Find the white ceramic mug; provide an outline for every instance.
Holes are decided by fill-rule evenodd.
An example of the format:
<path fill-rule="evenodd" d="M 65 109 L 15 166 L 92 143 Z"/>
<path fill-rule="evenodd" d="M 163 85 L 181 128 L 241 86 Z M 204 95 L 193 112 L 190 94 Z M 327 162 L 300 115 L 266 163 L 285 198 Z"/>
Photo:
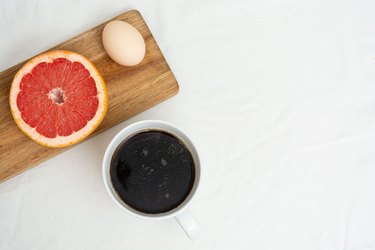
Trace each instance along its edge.
<path fill-rule="evenodd" d="M 156 120 L 146 120 L 137 122 L 130 125 L 123 129 L 113 138 L 108 146 L 104 155 L 102 171 L 105 186 L 109 194 L 116 204 L 129 213 L 138 217 L 146 219 L 165 219 L 175 217 L 178 222 L 190 239 L 195 240 L 201 236 L 201 231 L 199 226 L 186 208 L 191 201 L 197 190 L 200 179 L 200 163 L 197 151 L 191 140 L 187 137 L 185 133 L 175 126 L 167 122 Z M 152 130 L 164 131 L 170 133 L 183 142 L 190 152 L 194 161 L 195 171 L 195 176 L 192 188 L 189 194 L 186 198 L 180 205 L 173 209 L 164 213 L 156 214 L 149 214 L 136 210 L 127 204 L 119 197 L 112 184 L 110 174 L 111 159 L 117 147 L 128 138 L 138 133 Z"/>

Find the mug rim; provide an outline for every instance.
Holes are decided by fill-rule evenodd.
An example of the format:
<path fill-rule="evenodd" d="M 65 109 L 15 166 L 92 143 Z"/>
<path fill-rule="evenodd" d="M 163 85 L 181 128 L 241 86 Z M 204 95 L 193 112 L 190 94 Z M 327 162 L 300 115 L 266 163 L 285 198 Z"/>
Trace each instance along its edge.
<path fill-rule="evenodd" d="M 194 197 L 200 182 L 201 169 L 199 156 L 195 145 L 192 141 L 186 134 L 186 133 L 176 126 L 168 122 L 157 120 L 142 120 L 131 124 L 120 130 L 112 139 L 108 145 L 104 154 L 102 165 L 102 175 L 105 187 L 108 193 L 114 202 L 124 210 L 137 217 L 148 219 L 163 219 L 175 216 L 184 210 Z M 149 131 L 150 130 L 157 130 L 167 132 L 171 134 L 183 142 L 192 156 L 194 164 L 195 176 L 193 185 L 189 193 L 182 203 L 176 207 L 164 213 L 151 214 L 140 211 L 133 208 L 120 198 L 112 184 L 110 173 L 111 160 L 114 153 L 120 144 L 135 134 L 145 131 Z"/>

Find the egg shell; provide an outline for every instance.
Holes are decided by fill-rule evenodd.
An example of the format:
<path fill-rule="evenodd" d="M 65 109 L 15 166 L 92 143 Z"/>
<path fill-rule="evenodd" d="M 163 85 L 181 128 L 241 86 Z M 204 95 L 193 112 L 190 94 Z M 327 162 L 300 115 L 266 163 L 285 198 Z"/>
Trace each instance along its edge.
<path fill-rule="evenodd" d="M 145 41 L 140 33 L 135 27 L 128 23 L 123 21 L 111 21 L 105 25 L 102 35 L 102 40 L 104 48 L 110 58 L 116 62 L 121 65 L 128 66 L 133 66 L 139 64 L 143 59 L 145 55 L 146 50 Z"/>

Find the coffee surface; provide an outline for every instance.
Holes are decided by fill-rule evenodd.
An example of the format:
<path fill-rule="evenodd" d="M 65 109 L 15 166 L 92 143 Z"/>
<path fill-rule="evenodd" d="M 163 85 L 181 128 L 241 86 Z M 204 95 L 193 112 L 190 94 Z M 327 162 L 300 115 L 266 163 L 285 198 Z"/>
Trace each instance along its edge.
<path fill-rule="evenodd" d="M 112 183 L 117 193 L 123 201 L 136 210 L 146 213 L 154 214 L 163 213 L 171 210 L 181 204 L 191 191 L 194 181 L 194 164 L 193 159 L 189 151 L 183 143 L 174 136 L 168 133 L 159 131 L 146 131 L 134 135 L 127 139 L 118 146 L 112 158 L 110 172 Z"/>

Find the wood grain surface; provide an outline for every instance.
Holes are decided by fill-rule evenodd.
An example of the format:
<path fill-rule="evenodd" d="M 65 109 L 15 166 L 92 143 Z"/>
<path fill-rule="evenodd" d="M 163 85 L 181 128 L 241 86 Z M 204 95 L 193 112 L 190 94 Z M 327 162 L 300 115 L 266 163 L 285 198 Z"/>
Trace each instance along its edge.
<path fill-rule="evenodd" d="M 124 13 L 112 19 L 125 21 L 133 25 L 139 30 L 146 42 L 146 54 L 144 59 L 139 65 L 132 67 L 121 66 L 110 59 L 105 52 L 101 40 L 101 36 L 104 23 L 50 49 L 50 50 L 63 49 L 79 53 L 90 59 L 96 66 L 106 81 L 109 99 L 108 112 L 102 123 L 98 128 L 89 138 L 96 135 L 170 97 L 178 93 L 178 84 L 151 33 L 142 17 L 138 11 L 133 10 Z M 0 182 L 62 152 L 66 149 L 47 148 L 36 143 L 23 134 L 16 125 L 10 112 L 8 97 L 12 80 L 17 71 L 21 68 L 25 61 L 10 68 L 0 73 L 0 113 L 1 117 L 0 124 Z"/>

